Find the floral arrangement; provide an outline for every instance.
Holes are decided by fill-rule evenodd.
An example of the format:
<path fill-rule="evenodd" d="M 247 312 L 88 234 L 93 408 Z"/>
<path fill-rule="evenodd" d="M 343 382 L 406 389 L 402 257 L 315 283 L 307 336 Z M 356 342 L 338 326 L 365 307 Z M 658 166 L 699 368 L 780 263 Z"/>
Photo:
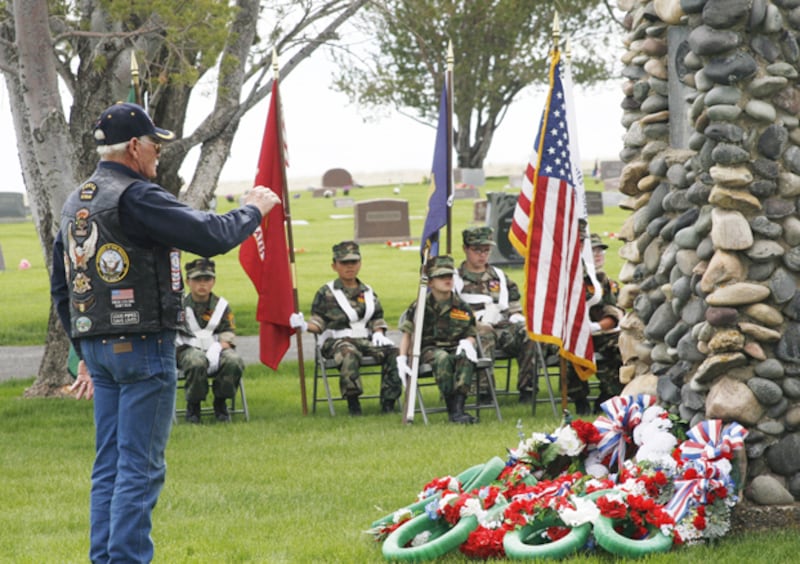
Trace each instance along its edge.
<path fill-rule="evenodd" d="M 731 509 L 738 500 L 731 462 L 736 451 L 742 448 L 747 431 L 737 423 L 725 424 L 717 419 L 700 423 L 687 432 L 648 395 L 612 398 L 603 404 L 603 414 L 593 423 L 571 419 L 567 413 L 561 426 L 550 433 L 521 434 L 518 446 L 508 450 L 507 460 L 488 481 L 459 480 L 450 476 L 429 482 L 413 504 L 374 524 L 370 532 L 377 542 L 384 541 L 384 555 L 389 559 L 428 560 L 456 547 L 465 555 L 477 559 L 500 558 L 508 554 L 516 557 L 565 556 L 574 550 L 597 548 L 627 556 L 667 550 L 674 544 L 693 544 L 719 538 L 728 533 Z M 435 535 L 426 529 L 439 526 Z M 405 551 L 415 551 L 409 558 Z"/>

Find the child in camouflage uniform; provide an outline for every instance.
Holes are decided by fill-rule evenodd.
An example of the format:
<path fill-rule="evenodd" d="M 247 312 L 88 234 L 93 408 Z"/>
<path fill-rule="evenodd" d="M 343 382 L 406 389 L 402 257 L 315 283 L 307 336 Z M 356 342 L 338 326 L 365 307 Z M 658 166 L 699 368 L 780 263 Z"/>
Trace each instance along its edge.
<path fill-rule="evenodd" d="M 306 323 L 301 312 L 291 315 L 290 326 L 302 331 L 307 330 L 319 336 L 318 343 L 322 357 L 334 359 L 340 367 L 340 392 L 347 401 L 350 415 L 357 416 L 362 414 L 359 396 L 364 393 L 359 371 L 362 356 L 372 356 L 382 363 L 381 395 L 381 408 L 383 413 L 392 413 L 396 400 L 402 394 L 402 387 L 397 370 L 397 348 L 385 334 L 388 328 L 382 307 L 375 292 L 357 277 L 361 267 L 360 247 L 353 241 L 343 241 L 333 246 L 332 269 L 338 274 L 338 278 L 327 283 L 318 290 L 312 303 L 310 320 Z"/>
<path fill-rule="evenodd" d="M 178 336 L 176 354 L 178 368 L 185 376 L 185 390 L 187 405 L 186 420 L 191 423 L 200 423 L 201 402 L 205 400 L 209 390 L 208 377 L 213 379 L 212 389 L 214 398 L 213 406 L 216 419 L 221 422 L 231 421 L 225 400 L 234 398 L 245 367 L 244 361 L 235 349 L 235 322 L 233 314 L 225 299 L 217 296 L 212 292 L 216 280 L 214 260 L 199 257 L 185 265 L 187 283 L 190 293 L 183 297 L 186 316 L 186 328 Z"/>
<path fill-rule="evenodd" d="M 619 380 L 619 370 L 622 364 L 618 344 L 618 326 L 624 312 L 616 306 L 619 289 L 618 284 L 609 278 L 603 270 L 605 259 L 605 251 L 608 247 L 598 234 L 591 234 L 590 238 L 592 246 L 597 279 L 602 289 L 602 298 L 599 303 L 591 306 L 589 310 L 597 371 L 596 375 L 600 384 L 600 391 L 594 406 L 594 413 L 601 413 L 600 405 L 608 399 L 619 394 L 623 387 Z M 591 412 L 588 400 L 589 387 L 587 382 L 580 379 L 570 363 L 568 363 L 568 394 L 575 404 L 576 414 L 587 415 Z M 595 289 L 588 277 L 585 282 L 587 302 L 593 297 Z"/>
<path fill-rule="evenodd" d="M 445 400 L 450 422 L 463 424 L 474 423 L 476 419 L 464 411 L 466 400 L 471 386 L 477 360 L 475 317 L 469 305 L 453 292 L 453 278 L 455 271 L 453 259 L 447 255 L 430 258 L 425 267 L 430 291 L 424 305 L 425 309 L 420 346 L 420 362 L 430 364 L 439 389 Z M 399 329 L 403 332 L 398 360 L 399 371 L 409 373 L 407 356 L 411 348 L 414 331 L 414 316 L 417 305 L 416 301 L 408 309 Z"/>
<path fill-rule="evenodd" d="M 528 336 L 520 302 L 520 294 L 517 284 L 508 278 L 502 270 L 487 263 L 493 242 L 493 228 L 486 226 L 466 228 L 462 233 L 463 247 L 466 259 L 460 266 L 455 277 L 455 291 L 475 312 L 479 336 L 484 354 L 494 359 L 496 349 L 501 349 L 517 358 L 519 402 L 530 402 L 536 390 L 535 344 Z"/>

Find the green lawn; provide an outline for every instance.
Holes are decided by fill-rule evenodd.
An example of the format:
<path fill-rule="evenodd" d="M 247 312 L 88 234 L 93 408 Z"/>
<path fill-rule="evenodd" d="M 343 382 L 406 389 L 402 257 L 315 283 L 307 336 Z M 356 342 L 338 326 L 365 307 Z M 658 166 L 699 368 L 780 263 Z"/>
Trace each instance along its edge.
<path fill-rule="evenodd" d="M 41 248 L 33 223 L 0 224 L 0 240 L 7 270 L 0 272 L 0 290 L 4 303 L 4 313 L 0 318 L 0 345 L 30 345 L 44 343 L 50 303 L 48 277 Z M 331 266 L 331 246 L 339 241 L 354 238 L 353 208 L 335 208 L 332 199 L 312 198 L 311 192 L 293 192 L 290 209 L 295 224 L 293 228 L 300 308 L 307 313 L 314 295 L 318 288 L 334 276 Z M 405 250 L 375 243 L 362 245 L 363 264 L 360 277 L 375 289 L 385 309 L 388 322 L 395 328 L 400 314 L 415 299 L 419 272 L 419 254 L 414 250 Z M 227 298 L 236 316 L 238 332 L 243 335 L 257 335 L 255 316 L 257 300 L 255 291 L 238 262 L 238 249 L 216 258 L 218 277 L 215 292 Z M 425 217 L 429 190 L 426 184 L 399 186 L 400 194 L 394 194 L 395 186 L 369 187 L 352 189 L 349 196 L 358 201 L 380 198 L 401 198 L 409 201 L 410 231 L 417 249 Z M 457 261 L 463 260 L 460 231 L 472 223 L 474 203 L 471 199 L 454 200 L 452 215 L 452 253 Z M 591 229 L 600 233 L 617 232 L 628 214 L 623 210 L 606 208 L 604 215 L 590 217 Z M 607 271 L 615 276 L 622 264 L 616 252 L 621 244 L 618 240 L 606 239 L 611 247 L 607 254 Z M 518 191 L 504 188 L 507 178 L 490 178 L 480 190 L 482 197 L 488 192 L 506 191 L 515 195 Z M 523 268 L 508 269 L 509 276 L 521 285 L 524 280 Z M 33 265 L 29 270 L 18 270 L 17 265 L 25 258 Z M 234 205 L 219 197 L 219 211 L 225 211 Z M 190 260 L 193 256 L 185 254 L 182 262 Z M 590 188 L 594 187 L 593 181 L 589 180 Z"/>
<path fill-rule="evenodd" d="M 399 415 L 379 416 L 377 402 L 365 403 L 365 416 L 356 419 L 341 415 L 331 418 L 325 409 L 315 415 L 301 416 L 297 363 L 286 362 L 276 374 L 262 366 L 249 366 L 245 374 L 251 422 L 236 420 L 230 425 L 209 423 L 194 427 L 179 421 L 173 432 L 167 451 L 168 469 L 166 485 L 154 514 L 155 562 L 174 563 L 242 562 L 265 563 L 357 563 L 382 561 L 380 546 L 363 533 L 373 521 L 411 502 L 430 479 L 456 473 L 495 456 L 506 458 L 506 449 L 518 446 L 518 424 L 524 433 L 552 430 L 557 425 L 548 406 L 540 406 L 535 417 L 512 397 L 502 399 L 503 422 L 497 421 L 491 411 L 483 412 L 479 425 L 463 426 L 446 423 L 444 414 L 432 415 L 430 425 L 402 426 Z M 0 467 L 4 482 L 0 494 L 0 561 L 32 564 L 85 562 L 88 549 L 88 505 L 90 469 L 93 457 L 93 427 L 90 402 L 63 399 L 20 399 L 30 380 L 0 384 L 0 442 L 3 446 Z M 679 548 L 645 562 L 784 563 L 798 550 L 797 530 L 780 530 L 725 539 L 711 547 Z M 572 562 L 615 562 L 610 555 L 576 556 Z M 458 553 L 442 557 L 439 562 L 465 562 Z"/>

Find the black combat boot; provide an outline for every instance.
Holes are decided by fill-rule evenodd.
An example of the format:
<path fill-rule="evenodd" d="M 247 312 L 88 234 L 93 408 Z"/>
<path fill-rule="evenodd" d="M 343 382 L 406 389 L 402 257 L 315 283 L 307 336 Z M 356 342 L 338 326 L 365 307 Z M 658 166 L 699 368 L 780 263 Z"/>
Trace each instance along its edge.
<path fill-rule="evenodd" d="M 221 398 L 215 398 L 213 405 L 215 416 L 218 422 L 226 423 L 231 421 L 230 416 L 227 408 L 227 404 L 225 399 Z"/>
<path fill-rule="evenodd" d="M 348 409 L 350 416 L 361 416 L 362 414 L 360 402 L 358 396 L 347 396 Z"/>
<path fill-rule="evenodd" d="M 395 404 L 395 400 L 392 399 L 382 400 L 381 411 L 383 413 L 393 413 L 394 411 Z"/>
<path fill-rule="evenodd" d="M 472 424 L 477 420 L 472 416 L 464 412 L 464 408 L 466 399 L 466 395 L 462 394 L 455 394 L 452 396 L 445 398 L 450 422 L 462 424 Z"/>
<path fill-rule="evenodd" d="M 193 424 L 200 424 L 200 417 L 201 409 L 200 402 L 187 402 L 187 405 L 185 417 L 186 421 Z"/>

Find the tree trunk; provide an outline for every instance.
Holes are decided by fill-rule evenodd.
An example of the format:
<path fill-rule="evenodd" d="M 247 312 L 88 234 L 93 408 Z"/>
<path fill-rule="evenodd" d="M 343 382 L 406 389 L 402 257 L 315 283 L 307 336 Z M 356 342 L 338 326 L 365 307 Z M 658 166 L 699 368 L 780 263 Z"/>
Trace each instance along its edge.
<path fill-rule="evenodd" d="M 30 388 L 25 390 L 24 397 L 48 397 L 53 396 L 60 397 L 71 394 L 65 389 L 71 384 L 73 380 L 67 369 L 67 360 L 70 343 L 53 306 L 51 304 L 48 326 L 48 333 L 49 337 L 39 369 L 37 378 Z"/>

